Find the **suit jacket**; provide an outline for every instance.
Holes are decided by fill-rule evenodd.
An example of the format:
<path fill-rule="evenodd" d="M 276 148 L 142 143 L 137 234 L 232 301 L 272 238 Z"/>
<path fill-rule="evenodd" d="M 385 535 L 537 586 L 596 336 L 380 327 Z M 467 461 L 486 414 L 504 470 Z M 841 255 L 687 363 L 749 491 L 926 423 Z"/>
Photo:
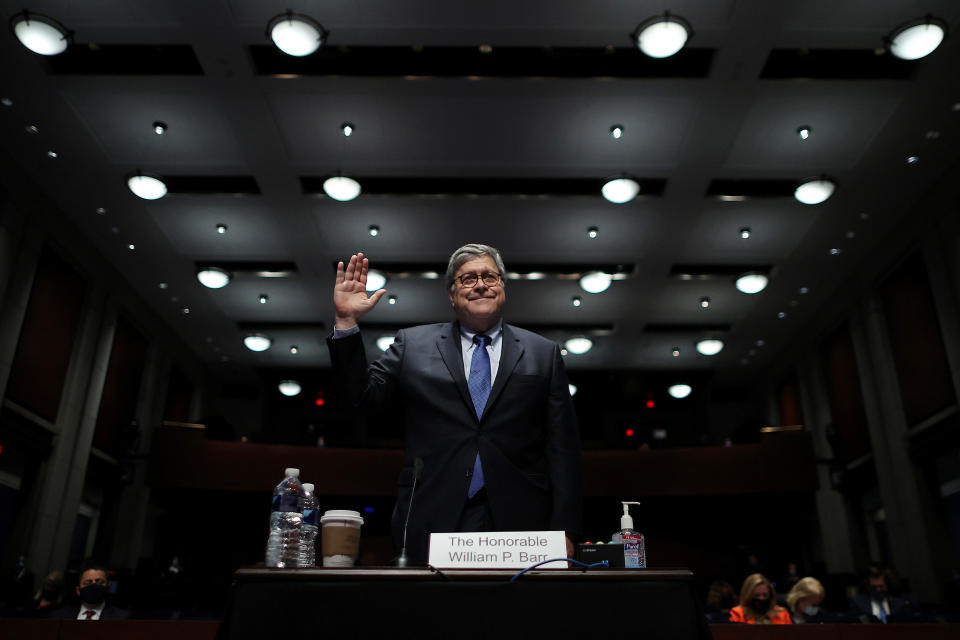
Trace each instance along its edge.
<path fill-rule="evenodd" d="M 873 615 L 871 595 L 866 594 L 859 594 L 852 597 L 848 614 L 866 621 L 876 623 L 881 621 Z M 887 618 L 908 613 L 910 609 L 909 603 L 905 599 L 897 597 L 892 597 L 888 595 L 887 600 L 890 611 Z"/>
<path fill-rule="evenodd" d="M 558 345 L 536 334 L 504 323 L 499 369 L 484 411 L 478 420 L 467 385 L 457 322 L 414 327 L 399 331 L 393 344 L 378 361 L 368 366 L 360 334 L 328 340 L 332 363 L 354 405 L 382 402 L 390 397 L 399 400 L 406 429 L 405 461 L 398 478 L 398 498 L 392 519 L 394 541 L 399 549 L 412 484 L 414 459 L 421 458 L 424 464 L 410 518 L 407 547 L 410 558 L 425 561 L 430 532 L 454 532 L 465 503 L 475 458 L 479 450 L 494 527 L 498 530 L 549 530 L 580 531 L 582 508 L 582 479 L 579 434 L 565 370 Z"/>
<path fill-rule="evenodd" d="M 75 620 L 79 614 L 81 608 L 77 605 L 63 606 L 49 613 L 47 617 L 55 619 Z M 112 606 L 108 602 L 102 611 L 99 620 L 124 620 L 129 618 L 130 614 L 128 610 Z"/>

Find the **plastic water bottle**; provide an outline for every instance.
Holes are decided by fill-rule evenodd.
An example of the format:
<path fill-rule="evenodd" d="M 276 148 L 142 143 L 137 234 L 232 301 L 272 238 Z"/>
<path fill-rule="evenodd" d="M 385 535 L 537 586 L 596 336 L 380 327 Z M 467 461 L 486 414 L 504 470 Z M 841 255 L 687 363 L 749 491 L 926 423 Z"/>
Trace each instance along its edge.
<path fill-rule="evenodd" d="M 311 568 L 316 566 L 315 543 L 318 532 L 318 524 L 319 520 L 318 505 L 314 492 L 314 485 L 310 483 L 303 483 L 305 494 L 302 515 L 302 522 L 300 536 L 300 549 L 298 567 Z"/>
<path fill-rule="evenodd" d="M 282 568 L 296 568 L 298 561 L 304 497 L 304 489 L 299 480 L 299 468 L 286 468 L 284 480 L 274 488 L 265 562 L 267 567 Z"/>

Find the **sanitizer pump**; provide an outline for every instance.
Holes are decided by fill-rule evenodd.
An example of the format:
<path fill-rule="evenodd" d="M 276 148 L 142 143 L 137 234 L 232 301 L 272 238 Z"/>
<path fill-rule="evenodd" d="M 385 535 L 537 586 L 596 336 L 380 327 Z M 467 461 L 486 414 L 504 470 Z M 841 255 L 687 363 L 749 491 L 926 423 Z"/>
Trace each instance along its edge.
<path fill-rule="evenodd" d="M 624 553 L 624 568 L 646 568 L 645 540 L 643 534 L 633 529 L 633 520 L 629 511 L 629 505 L 639 505 L 639 502 L 621 501 L 623 506 L 623 514 L 621 518 L 621 529 L 614 537 L 614 542 L 622 542 Z"/>

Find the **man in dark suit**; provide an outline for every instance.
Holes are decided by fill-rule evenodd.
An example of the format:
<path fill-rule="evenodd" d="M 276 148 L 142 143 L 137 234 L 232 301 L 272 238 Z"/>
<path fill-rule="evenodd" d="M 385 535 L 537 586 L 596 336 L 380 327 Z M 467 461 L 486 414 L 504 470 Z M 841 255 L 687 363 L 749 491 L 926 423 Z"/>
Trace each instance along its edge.
<path fill-rule="evenodd" d="M 449 261 L 445 281 L 457 321 L 400 330 L 393 344 L 378 361 L 368 367 L 357 321 L 377 304 L 386 291 L 365 292 L 369 262 L 361 253 L 338 265 L 334 297 L 336 313 L 334 334 L 328 339 L 332 362 L 352 402 L 358 405 L 398 399 L 406 429 L 406 452 L 398 483 L 398 501 L 392 518 L 394 541 L 399 549 L 412 485 L 414 460 L 422 458 L 423 468 L 410 518 L 407 548 L 412 560 L 425 562 L 430 532 L 479 531 L 557 530 L 567 531 L 568 554 L 572 554 L 570 535 L 581 531 L 582 487 L 579 433 L 559 346 L 545 338 L 501 321 L 505 301 L 504 264 L 495 248 L 471 243 L 457 250 Z"/>
<path fill-rule="evenodd" d="M 64 606 L 52 612 L 49 617 L 59 619 L 92 620 L 120 620 L 129 618 L 129 611 L 108 605 L 106 599 L 110 585 L 107 569 L 103 566 L 89 561 L 84 563 L 76 593 L 81 602 L 79 608 L 72 606 Z"/>
<path fill-rule="evenodd" d="M 898 619 L 908 617 L 912 612 L 909 602 L 902 598 L 890 596 L 885 572 L 878 567 L 871 567 L 866 578 L 867 593 L 854 596 L 851 600 L 849 615 L 859 619 L 864 622 L 883 623 L 890 621 L 903 621 Z"/>

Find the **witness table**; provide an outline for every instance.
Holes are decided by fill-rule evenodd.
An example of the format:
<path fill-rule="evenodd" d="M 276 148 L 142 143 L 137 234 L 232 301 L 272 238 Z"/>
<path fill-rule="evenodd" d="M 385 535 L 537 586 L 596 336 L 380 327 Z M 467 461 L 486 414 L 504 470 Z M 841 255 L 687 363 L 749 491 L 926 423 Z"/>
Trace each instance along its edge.
<path fill-rule="evenodd" d="M 566 638 L 570 637 L 699 640 L 712 638 L 700 603 L 694 592 L 693 573 L 687 570 L 568 569 L 530 571 L 511 583 L 515 570 L 449 570 L 376 568 L 275 570 L 252 568 L 235 572 L 230 602 L 219 628 L 218 640 L 278 638 L 449 638 L 455 639 Z"/>

